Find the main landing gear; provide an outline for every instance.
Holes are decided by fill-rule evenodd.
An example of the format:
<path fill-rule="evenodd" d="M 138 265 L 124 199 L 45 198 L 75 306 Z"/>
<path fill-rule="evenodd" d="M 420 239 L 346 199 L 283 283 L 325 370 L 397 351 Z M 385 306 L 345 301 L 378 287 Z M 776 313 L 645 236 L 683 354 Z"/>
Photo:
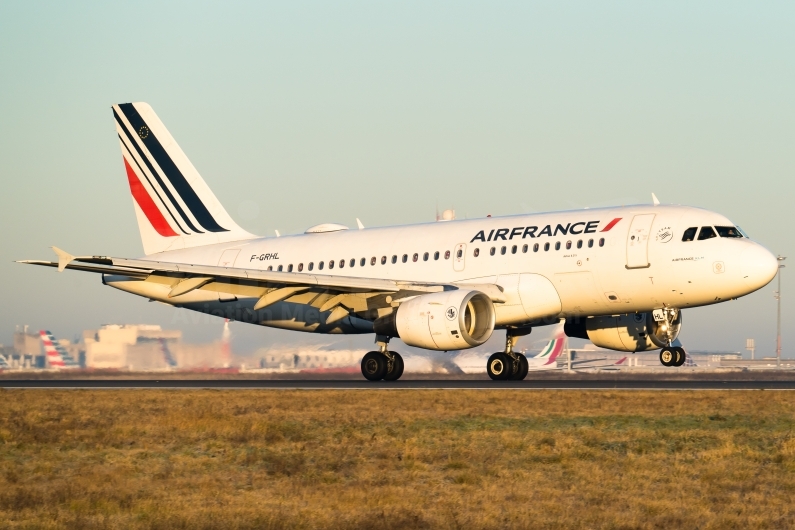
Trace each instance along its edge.
<path fill-rule="evenodd" d="M 361 364 L 361 370 L 364 377 L 370 381 L 396 381 L 402 376 L 404 369 L 404 363 L 402 357 L 399 353 L 388 350 L 388 337 L 383 340 L 376 340 L 379 347 L 379 351 L 372 351 L 367 353 L 363 358 Z"/>
<path fill-rule="evenodd" d="M 514 352 L 513 350 L 520 335 L 511 333 L 509 329 L 506 336 L 506 347 L 504 352 L 498 352 L 491 355 L 487 363 L 487 373 L 492 380 L 523 380 L 527 376 L 529 368 L 527 359 L 523 354 Z"/>

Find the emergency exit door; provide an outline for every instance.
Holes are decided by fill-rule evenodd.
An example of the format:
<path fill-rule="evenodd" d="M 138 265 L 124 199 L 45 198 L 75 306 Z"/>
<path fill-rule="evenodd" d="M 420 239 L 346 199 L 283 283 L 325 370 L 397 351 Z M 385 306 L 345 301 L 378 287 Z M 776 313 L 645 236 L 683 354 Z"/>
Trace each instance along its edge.
<path fill-rule="evenodd" d="M 644 214 L 634 216 L 631 223 L 627 241 L 627 256 L 626 269 L 641 268 L 645 268 L 650 266 L 648 258 L 648 243 L 652 224 L 655 214 Z"/>

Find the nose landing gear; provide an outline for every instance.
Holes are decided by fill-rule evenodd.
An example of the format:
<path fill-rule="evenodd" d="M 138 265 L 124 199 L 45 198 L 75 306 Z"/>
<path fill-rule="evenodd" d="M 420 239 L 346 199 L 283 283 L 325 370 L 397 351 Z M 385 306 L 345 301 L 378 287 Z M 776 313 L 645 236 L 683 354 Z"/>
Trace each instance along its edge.
<path fill-rule="evenodd" d="M 666 308 L 654 310 L 652 314 L 654 324 L 656 325 L 651 337 L 653 342 L 662 347 L 659 358 L 662 365 L 668 367 L 678 367 L 683 365 L 686 360 L 686 351 L 681 347 L 672 345 L 673 341 L 675 340 L 681 326 L 681 314 L 679 309 L 670 307 L 664 307 Z"/>
<path fill-rule="evenodd" d="M 675 346 L 666 346 L 660 350 L 660 361 L 663 366 L 670 367 L 679 367 L 683 365 L 686 359 L 686 354 L 683 348 Z"/>

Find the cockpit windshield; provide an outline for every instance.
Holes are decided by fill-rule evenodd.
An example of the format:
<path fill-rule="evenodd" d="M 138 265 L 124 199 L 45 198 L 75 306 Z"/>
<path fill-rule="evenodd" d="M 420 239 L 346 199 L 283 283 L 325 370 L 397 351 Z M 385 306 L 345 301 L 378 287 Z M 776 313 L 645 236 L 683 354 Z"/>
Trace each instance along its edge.
<path fill-rule="evenodd" d="M 714 226 L 719 236 L 723 238 L 743 238 L 743 235 L 737 227 L 731 226 Z"/>
<path fill-rule="evenodd" d="M 698 236 L 698 240 L 704 240 L 717 237 L 715 232 L 711 226 L 702 226 Z"/>

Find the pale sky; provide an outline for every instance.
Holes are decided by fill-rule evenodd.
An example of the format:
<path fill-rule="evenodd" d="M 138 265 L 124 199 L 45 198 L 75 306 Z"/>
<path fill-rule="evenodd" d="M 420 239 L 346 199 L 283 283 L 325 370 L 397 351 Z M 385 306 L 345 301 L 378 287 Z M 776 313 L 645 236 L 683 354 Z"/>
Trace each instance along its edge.
<path fill-rule="evenodd" d="M 0 250 L 0 342 L 9 344 L 16 324 L 48 329 L 65 338 L 105 323 L 155 323 L 184 330 L 187 341 L 218 339 L 223 325 L 102 286 L 98 275 L 15 265 L 12 260 L 52 258 L 51 244 L 75 253 L 135 257 L 142 251 L 109 106 L 137 100 L 149 102 L 232 216 L 246 229 L 263 235 L 297 233 L 321 221 L 355 225 L 356 216 L 369 226 L 432 221 L 437 203 L 468 217 L 647 202 L 654 191 L 662 202 L 700 206 L 725 214 L 773 252 L 791 257 L 790 269 L 784 269 L 784 354 L 794 356 L 795 253 L 791 219 L 795 166 L 795 5 L 791 2 L 646 2 L 386 3 L 136 2 L 0 2 L 0 217 L 4 233 Z M 690 348 L 741 350 L 752 336 L 761 355 L 773 354 L 775 335 L 774 284 L 738 301 L 685 311 L 681 341 Z M 237 323 L 232 327 L 238 354 L 275 342 L 305 343 L 312 337 Z M 348 341 L 364 348 L 371 338 Z"/>

